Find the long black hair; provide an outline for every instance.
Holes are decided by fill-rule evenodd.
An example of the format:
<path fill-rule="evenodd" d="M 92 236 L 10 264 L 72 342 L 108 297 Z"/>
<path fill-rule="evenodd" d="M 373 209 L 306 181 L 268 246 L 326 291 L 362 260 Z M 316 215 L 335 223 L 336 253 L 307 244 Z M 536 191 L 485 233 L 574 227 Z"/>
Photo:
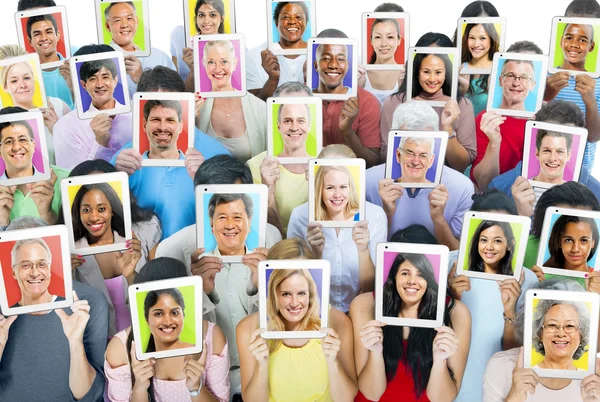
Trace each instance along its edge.
<path fill-rule="evenodd" d="M 175 301 L 182 309 L 182 315 L 185 311 L 185 302 L 182 294 L 180 290 L 176 288 L 169 288 L 167 289 L 161 289 L 153 291 L 148 292 L 145 298 L 144 303 L 144 316 L 147 322 L 149 318 L 149 312 L 152 307 L 157 304 L 160 296 L 165 295 L 171 296 Z M 145 352 L 148 353 L 156 352 L 156 347 L 153 335 L 151 332 Z"/>
<path fill-rule="evenodd" d="M 499 263 L 497 274 L 504 275 L 513 275 L 512 259 L 514 254 L 515 246 L 515 239 L 511 225 L 507 222 L 488 220 L 483 220 L 476 229 L 471 241 L 469 252 L 469 271 L 484 272 L 485 269 L 483 260 L 479 252 L 478 246 L 482 232 L 492 227 L 496 226 L 502 229 L 507 241 L 507 249 L 505 254 Z"/>
<path fill-rule="evenodd" d="M 222 0 L 197 0 L 194 10 L 194 23 L 197 33 L 201 35 L 201 30 L 197 23 L 197 15 L 199 10 L 202 5 L 207 4 L 211 6 L 219 13 L 221 17 L 221 21 L 218 28 L 218 33 L 221 34 L 225 33 L 224 30 L 225 6 Z"/>
<path fill-rule="evenodd" d="M 379 19 L 375 19 L 375 20 L 371 26 L 371 32 L 372 32 L 375 26 L 380 23 L 384 23 L 388 22 L 393 24 L 396 28 L 397 33 L 397 37 L 400 41 L 401 37 L 400 32 L 400 26 L 397 20 L 398 19 L 388 18 L 377 18 Z M 377 55 L 374 49 L 369 60 L 368 64 L 375 64 L 377 59 Z M 371 33 L 372 37 L 373 33 Z M 399 43 L 400 47 L 401 43 Z M 395 55 L 395 50 L 394 53 Z"/>
<path fill-rule="evenodd" d="M 71 209 L 71 214 L 74 237 L 75 241 L 76 241 L 86 236 L 89 242 L 89 233 L 85 228 L 81 221 L 80 212 L 81 203 L 84 196 L 91 190 L 98 190 L 102 192 L 109 202 L 112 210 L 111 225 L 111 229 L 117 232 L 121 237 L 125 237 L 125 225 L 123 213 L 123 205 L 114 188 L 107 183 L 95 183 L 93 184 L 82 185 L 76 194 Z"/>
<path fill-rule="evenodd" d="M 168 257 L 159 257 L 146 263 L 143 268 L 135 277 L 133 283 L 136 284 L 153 281 L 183 277 L 188 276 L 187 269 L 184 263 L 176 259 Z M 132 389 L 135 382 L 135 377 L 131 368 L 131 354 L 128 352 L 131 350 L 133 339 L 133 330 L 130 330 L 126 343 L 127 356 L 128 358 L 130 369 L 130 374 L 132 381 Z M 150 380 L 150 384 L 148 388 L 148 398 L 149 402 L 155 402 L 154 393 L 154 382 Z M 132 317 L 132 320 L 137 318 Z"/>
<path fill-rule="evenodd" d="M 481 25 L 484 29 L 489 38 L 490 42 L 490 48 L 487 54 L 488 60 L 492 60 L 495 53 L 499 51 L 500 37 L 494 25 L 490 23 L 470 23 L 466 25 L 466 26 L 462 41 L 461 54 L 461 63 L 470 62 L 473 58 L 468 45 L 468 38 L 471 30 L 476 26 Z"/>
<path fill-rule="evenodd" d="M 448 36 L 440 33 L 429 32 L 423 35 L 417 42 L 415 46 L 418 47 L 453 47 L 452 42 Z M 449 96 L 451 91 L 452 75 L 453 68 L 449 58 L 445 55 L 438 54 L 437 56 L 443 59 L 446 69 L 446 73 L 445 82 L 442 88 L 443 89 L 443 93 Z M 413 65 L 418 67 L 413 69 L 413 81 L 412 96 L 414 97 L 422 91 L 421 87 L 418 83 L 419 69 L 422 59 L 428 55 L 426 54 L 416 54 Z M 390 96 L 396 96 L 400 101 L 406 101 L 407 79 L 404 79 L 397 92 L 394 93 Z M 457 100 L 459 103 L 463 96 L 459 90 L 457 93 Z M 407 57 L 406 68 L 409 61 Z M 399 97 L 402 93 L 403 98 Z M 418 62 L 417 59 L 421 55 Z"/>
<path fill-rule="evenodd" d="M 600 241 L 598 228 L 595 220 L 591 218 L 582 217 L 567 215 L 561 215 L 556 221 L 552 228 L 548 244 L 548 250 L 550 254 L 550 258 L 544 263 L 544 266 L 559 268 L 565 268 L 565 258 L 562 249 L 562 237 L 568 224 L 573 223 L 587 223 L 590 227 L 594 246 L 591 250 L 587 260 L 590 261 L 594 256 Z"/>
<path fill-rule="evenodd" d="M 433 362 L 433 341 L 436 335 L 436 331 L 429 328 L 411 328 L 407 341 L 406 351 L 403 342 L 403 326 L 383 326 L 383 353 L 387 382 L 392 381 L 397 372 L 399 363 L 402 362 L 412 373 L 415 393 L 418 399 L 426 389 L 428 383 Z M 437 307 L 438 287 L 431 264 L 427 257 L 421 254 L 405 253 L 399 253 L 393 261 L 388 277 L 383 287 L 383 316 L 397 317 L 401 310 L 403 302 L 398 293 L 396 285 L 396 278 L 400 265 L 405 262 L 412 264 L 420 273 L 427 283 L 427 288 L 420 302 L 418 309 L 418 319 L 436 319 Z M 451 327 L 449 311 L 453 308 L 453 303 L 444 312 L 444 322 Z"/>

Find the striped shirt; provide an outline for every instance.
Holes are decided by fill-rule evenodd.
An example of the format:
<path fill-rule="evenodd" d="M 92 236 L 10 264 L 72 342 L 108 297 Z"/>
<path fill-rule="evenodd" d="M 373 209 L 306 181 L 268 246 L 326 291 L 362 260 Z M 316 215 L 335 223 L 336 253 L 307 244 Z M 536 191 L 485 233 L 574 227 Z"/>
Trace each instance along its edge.
<path fill-rule="evenodd" d="M 575 83 L 576 85 L 575 77 L 570 76 L 569 79 L 568 86 L 562 89 L 556 97 L 555 99 L 569 101 L 574 103 L 586 114 L 586 107 L 583 101 L 580 93 L 575 90 Z M 583 159 L 583 166 L 591 170 L 594 164 L 596 148 L 596 143 L 587 142 Z M 596 83 L 595 90 L 595 96 L 597 104 L 600 105 L 600 85 Z"/>

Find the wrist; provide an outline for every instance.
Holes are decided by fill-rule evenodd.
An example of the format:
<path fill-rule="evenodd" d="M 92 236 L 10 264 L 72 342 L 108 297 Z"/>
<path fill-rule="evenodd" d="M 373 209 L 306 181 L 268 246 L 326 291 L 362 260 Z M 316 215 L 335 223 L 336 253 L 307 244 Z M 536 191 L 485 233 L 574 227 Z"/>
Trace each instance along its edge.
<path fill-rule="evenodd" d="M 68 339 L 69 347 L 70 352 L 72 356 L 75 354 L 79 353 L 83 353 L 85 356 L 85 350 L 83 344 L 83 339 L 76 339 L 66 338 Z"/>
<path fill-rule="evenodd" d="M 446 221 L 442 211 L 441 213 L 435 212 L 437 213 L 430 213 L 432 220 L 432 222 L 436 225 L 443 224 L 441 223 L 446 223 Z"/>
<path fill-rule="evenodd" d="M 507 323 L 512 324 L 514 325 L 516 318 L 516 313 L 513 307 L 508 309 L 505 309 L 503 313 L 503 318 L 506 324 Z"/>

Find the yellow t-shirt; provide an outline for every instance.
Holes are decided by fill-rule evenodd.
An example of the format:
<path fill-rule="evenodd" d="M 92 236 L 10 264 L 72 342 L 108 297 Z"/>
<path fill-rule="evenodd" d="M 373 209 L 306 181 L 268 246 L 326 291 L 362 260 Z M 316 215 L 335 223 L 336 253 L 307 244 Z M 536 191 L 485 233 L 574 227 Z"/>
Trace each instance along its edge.
<path fill-rule="evenodd" d="M 284 165 L 280 165 L 280 177 L 275 186 L 275 194 L 284 229 L 287 231 L 288 222 L 293 209 L 298 206 L 308 202 L 308 183 L 304 173 L 300 174 L 293 173 L 286 169 Z M 265 151 L 250 159 L 247 163 L 251 170 L 253 178 L 254 184 L 262 184 L 262 180 L 260 172 L 260 165 L 267 156 L 267 152 Z"/>
<path fill-rule="evenodd" d="M 269 402 L 328 402 L 332 401 L 330 396 L 327 363 L 322 350 L 321 339 L 310 339 L 305 346 L 298 348 L 291 348 L 281 344 L 279 348 L 269 355 Z"/>

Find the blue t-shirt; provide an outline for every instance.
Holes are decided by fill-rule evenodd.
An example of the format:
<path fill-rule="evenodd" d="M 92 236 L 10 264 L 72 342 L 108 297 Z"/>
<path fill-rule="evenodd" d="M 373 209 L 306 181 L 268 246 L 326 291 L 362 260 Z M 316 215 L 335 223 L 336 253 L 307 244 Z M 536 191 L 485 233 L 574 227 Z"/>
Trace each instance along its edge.
<path fill-rule="evenodd" d="M 586 114 L 586 107 L 579 92 L 575 91 L 576 77 L 570 76 L 567 87 L 563 88 L 558 94 L 555 99 L 569 101 L 574 103 Z M 583 159 L 583 167 L 584 167 L 590 170 L 593 168 L 595 159 L 596 143 L 587 142 Z M 600 105 L 600 85 L 597 81 L 595 88 L 595 96 L 598 107 Z"/>
<path fill-rule="evenodd" d="M 69 107 L 72 111 L 74 108 L 74 102 L 70 91 L 68 87 L 66 82 L 59 72 L 59 68 L 55 68 L 54 70 L 42 70 L 42 75 L 46 96 L 51 97 L 59 98 L 65 102 Z"/>
<path fill-rule="evenodd" d="M 138 205 L 143 208 L 152 210 L 160 219 L 162 230 L 161 241 L 187 226 L 195 223 L 195 200 L 193 180 L 189 175 L 185 167 L 153 167 L 145 166 L 129 177 L 130 188 L 136 199 Z M 219 154 L 230 154 L 228 150 L 216 140 L 197 129 L 195 131 L 194 148 L 200 152 L 207 159 Z M 132 142 L 128 142 L 111 158 L 111 163 L 115 165 L 117 156 L 123 149 L 132 148 Z M 185 155 L 181 155 L 179 159 L 184 159 Z"/>
<path fill-rule="evenodd" d="M 512 200 L 512 195 L 511 188 L 518 176 L 521 176 L 522 170 L 522 162 L 519 162 L 514 168 L 494 178 L 488 188 L 494 188 L 506 193 Z M 585 185 L 600 199 L 600 182 L 592 176 L 589 169 L 582 167 L 578 182 Z M 595 144 L 592 144 L 595 148 Z M 586 147 L 586 153 L 587 151 L 587 145 Z"/>
<path fill-rule="evenodd" d="M 470 278 L 471 289 L 462 293 L 461 301 L 468 307 L 471 315 L 471 343 L 466 366 L 459 394 L 454 402 L 471 402 L 483 400 L 483 377 L 489 360 L 494 354 L 503 350 L 502 343 L 504 328 L 504 322 L 503 315 L 504 309 L 498 284 L 495 280 L 489 280 L 477 278 Z M 517 303 L 517 309 L 524 301 L 524 296 L 527 290 L 538 282 L 536 275 L 529 269 L 523 268 L 525 272 L 521 295 Z"/>

